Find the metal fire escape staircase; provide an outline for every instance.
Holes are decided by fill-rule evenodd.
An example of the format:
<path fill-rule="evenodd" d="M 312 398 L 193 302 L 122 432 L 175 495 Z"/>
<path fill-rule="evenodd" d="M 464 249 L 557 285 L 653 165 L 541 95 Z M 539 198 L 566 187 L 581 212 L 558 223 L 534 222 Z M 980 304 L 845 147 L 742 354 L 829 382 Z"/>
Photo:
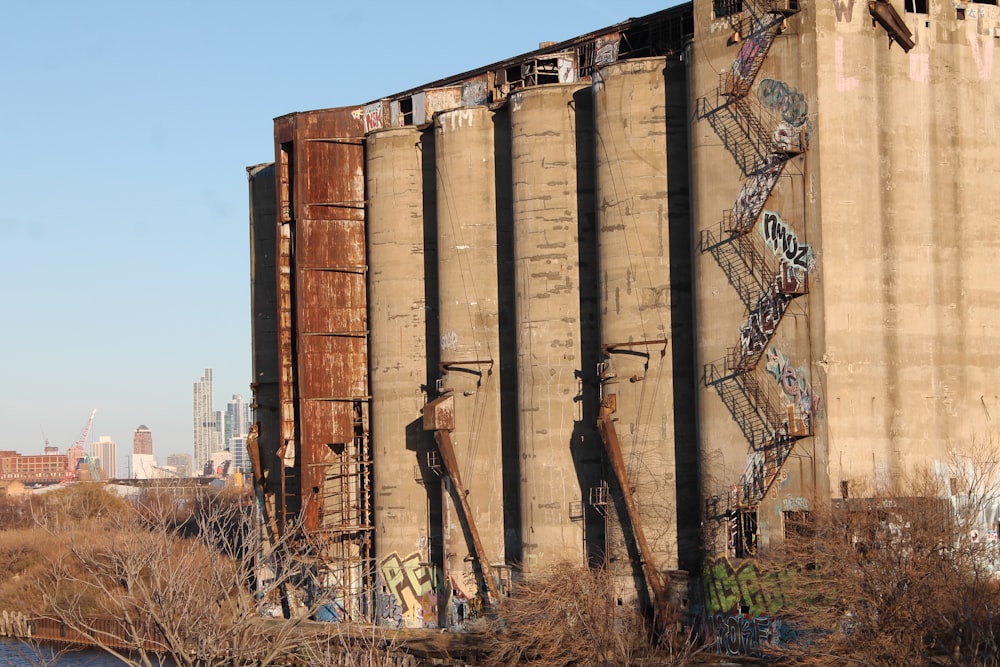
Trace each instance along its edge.
<path fill-rule="evenodd" d="M 743 0 L 746 13 L 732 38 L 744 41 L 731 69 L 721 76 L 714 100 L 700 99 L 700 116 L 710 123 L 747 177 L 734 208 L 726 212 L 718 228 L 703 231 L 700 239 L 701 251 L 711 253 L 740 297 L 749 314 L 740 332 L 740 344 L 728 350 L 724 360 L 705 365 L 705 384 L 714 387 L 755 453 L 731 499 L 737 510 L 753 512 L 778 477 L 796 439 L 809 435 L 809 418 L 797 414 L 792 406 L 785 407 L 776 383 L 761 383 L 756 368 L 791 301 L 806 291 L 805 281 L 784 265 L 776 270 L 767 263 L 760 238 L 751 233 L 788 159 L 806 150 L 802 136 L 781 135 L 765 121 L 766 111 L 749 96 L 757 76 L 777 35 L 781 34 L 787 17 L 799 11 L 796 0 Z M 744 40 L 741 36 L 744 27 L 750 28 Z"/>

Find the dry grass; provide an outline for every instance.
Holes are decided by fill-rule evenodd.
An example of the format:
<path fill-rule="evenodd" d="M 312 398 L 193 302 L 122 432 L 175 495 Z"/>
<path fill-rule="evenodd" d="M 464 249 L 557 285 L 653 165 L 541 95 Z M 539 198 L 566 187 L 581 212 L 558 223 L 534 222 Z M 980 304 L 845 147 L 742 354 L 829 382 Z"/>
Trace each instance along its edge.
<path fill-rule="evenodd" d="M 563 564 L 545 573 L 525 578 L 516 584 L 513 596 L 500 604 L 495 618 L 483 626 L 490 650 L 486 663 L 493 666 L 531 664 L 555 667 L 575 665 L 625 665 L 650 664 L 677 666 L 689 664 L 695 651 L 693 643 L 687 635 L 666 637 L 652 631 L 651 623 L 636 606 L 625 602 L 617 592 L 620 583 L 610 572 Z M 659 623 L 660 627 L 671 627 L 671 623 Z"/>

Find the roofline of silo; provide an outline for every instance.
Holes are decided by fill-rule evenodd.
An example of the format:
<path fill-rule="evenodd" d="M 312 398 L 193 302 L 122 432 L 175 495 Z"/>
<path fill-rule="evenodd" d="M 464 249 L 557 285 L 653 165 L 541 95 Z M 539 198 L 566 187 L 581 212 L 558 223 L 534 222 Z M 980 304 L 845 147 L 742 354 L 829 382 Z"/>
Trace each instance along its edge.
<path fill-rule="evenodd" d="M 452 75 L 362 103 L 301 111 L 294 111 L 276 116 L 274 120 L 305 113 L 359 108 L 385 100 L 391 100 L 410 96 L 426 90 L 455 84 L 496 69 L 506 67 L 534 57 L 563 52 L 577 46 L 611 34 L 621 33 L 631 28 L 653 23 L 660 19 L 678 17 L 693 11 L 693 0 L 640 17 L 633 18 L 560 42 L 457 74 Z M 690 35 L 682 41 L 688 41 Z"/>
<path fill-rule="evenodd" d="M 441 87 L 460 82 L 475 76 L 537 56 L 558 53 L 609 34 L 618 33 L 643 24 L 653 23 L 658 19 L 676 15 L 680 16 L 693 11 L 693 0 L 640 17 L 633 18 L 560 42 L 454 75 L 449 76 L 399 92 L 371 100 L 358 106 L 377 103 L 382 100 L 389 100 L 415 94 L 425 90 Z"/>

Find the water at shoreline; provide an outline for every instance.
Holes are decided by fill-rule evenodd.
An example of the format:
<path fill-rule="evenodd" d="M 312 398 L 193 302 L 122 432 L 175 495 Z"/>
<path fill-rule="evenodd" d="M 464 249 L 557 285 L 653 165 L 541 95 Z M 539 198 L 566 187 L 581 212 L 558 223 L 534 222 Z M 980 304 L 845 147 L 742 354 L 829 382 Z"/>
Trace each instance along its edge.
<path fill-rule="evenodd" d="M 0 667 L 120 667 L 124 663 L 101 651 L 93 649 L 74 651 L 60 650 L 60 647 L 56 647 L 9 639 L 0 639 Z"/>

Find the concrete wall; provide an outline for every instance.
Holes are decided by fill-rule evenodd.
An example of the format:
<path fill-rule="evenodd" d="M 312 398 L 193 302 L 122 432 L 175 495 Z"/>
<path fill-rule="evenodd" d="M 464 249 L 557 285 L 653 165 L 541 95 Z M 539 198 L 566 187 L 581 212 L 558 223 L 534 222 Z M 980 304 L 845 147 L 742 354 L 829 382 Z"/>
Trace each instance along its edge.
<path fill-rule="evenodd" d="M 987 211 L 999 195 L 984 174 L 992 153 L 997 101 L 991 89 L 996 8 L 969 4 L 964 22 L 958 18 L 959 7 L 931 3 L 931 15 L 907 13 L 900 2 L 896 8 L 917 42 L 909 53 L 893 43 L 859 2 L 811 3 L 786 20 L 754 82 L 750 97 L 771 127 L 782 122 L 807 136 L 807 149 L 785 162 L 751 234 L 766 256 L 776 231 L 802 248 L 809 294 L 794 298 L 769 339 L 756 373 L 760 385 L 777 385 L 780 398 L 800 416 L 808 416 L 812 437 L 798 439 L 758 510 L 760 547 L 782 536 L 781 512 L 807 508 L 811 496 L 840 496 L 843 483 L 852 495 L 899 489 L 920 465 L 941 466 L 954 448 L 987 435 L 996 355 L 983 335 L 995 324 L 998 302 L 986 276 L 995 241 L 989 236 Z M 691 49 L 691 93 L 699 112 L 692 116 L 692 155 L 697 229 L 703 243 L 696 254 L 698 353 L 704 364 L 721 358 L 755 307 L 740 303 L 728 272 L 705 246 L 721 237 L 722 212 L 760 182 L 743 173 L 712 119 L 711 107 L 721 104 L 719 71 L 732 71 L 750 51 L 754 27 L 743 24 L 740 42 L 733 42 L 735 19 L 714 17 L 711 3 L 695 3 L 696 47 Z M 727 482 L 739 482 L 762 455 L 754 452 L 712 386 L 702 388 L 699 416 L 708 500 L 727 504 Z"/>
<path fill-rule="evenodd" d="M 255 354 L 280 380 L 280 435 L 266 437 L 268 481 L 285 479 L 306 500 L 320 480 L 298 479 L 304 460 L 326 465 L 330 446 L 366 435 L 367 384 L 371 385 L 374 543 L 380 619 L 403 625 L 458 624 L 488 579 L 503 591 L 510 569 L 533 573 L 562 562 L 620 563 L 641 579 L 640 530 L 655 569 L 700 567 L 702 556 L 746 556 L 780 542 L 785 513 L 807 510 L 814 499 L 896 486 L 923 463 L 942 472 L 953 448 L 985 436 L 1000 405 L 990 333 L 1000 318 L 1000 304 L 989 274 L 997 246 L 989 218 L 1000 197 L 991 175 L 998 107 L 993 73 L 998 17 L 995 6 L 955 2 L 919 16 L 896 6 L 917 43 L 907 54 L 871 22 L 866 6 L 842 0 L 716 17 L 711 1 L 693 3 L 694 36 L 684 56 L 619 59 L 609 51 L 583 69 L 592 85 L 545 85 L 517 91 L 486 106 L 423 106 L 429 126 L 362 133 L 362 107 L 294 115 L 276 120 L 276 362 L 255 342 Z M 412 92 L 374 105 L 395 122 L 417 117 L 400 106 L 422 95 Z M 494 70 L 488 68 L 472 77 L 498 96 Z M 440 458 L 443 431 L 455 454 L 451 469 Z M 609 441 L 620 451 L 623 473 L 615 474 Z M 257 314 L 254 335 L 268 336 L 266 316 Z M 367 180 L 367 210 L 358 207 L 360 182 Z M 255 272 L 269 261 L 255 249 Z"/>

